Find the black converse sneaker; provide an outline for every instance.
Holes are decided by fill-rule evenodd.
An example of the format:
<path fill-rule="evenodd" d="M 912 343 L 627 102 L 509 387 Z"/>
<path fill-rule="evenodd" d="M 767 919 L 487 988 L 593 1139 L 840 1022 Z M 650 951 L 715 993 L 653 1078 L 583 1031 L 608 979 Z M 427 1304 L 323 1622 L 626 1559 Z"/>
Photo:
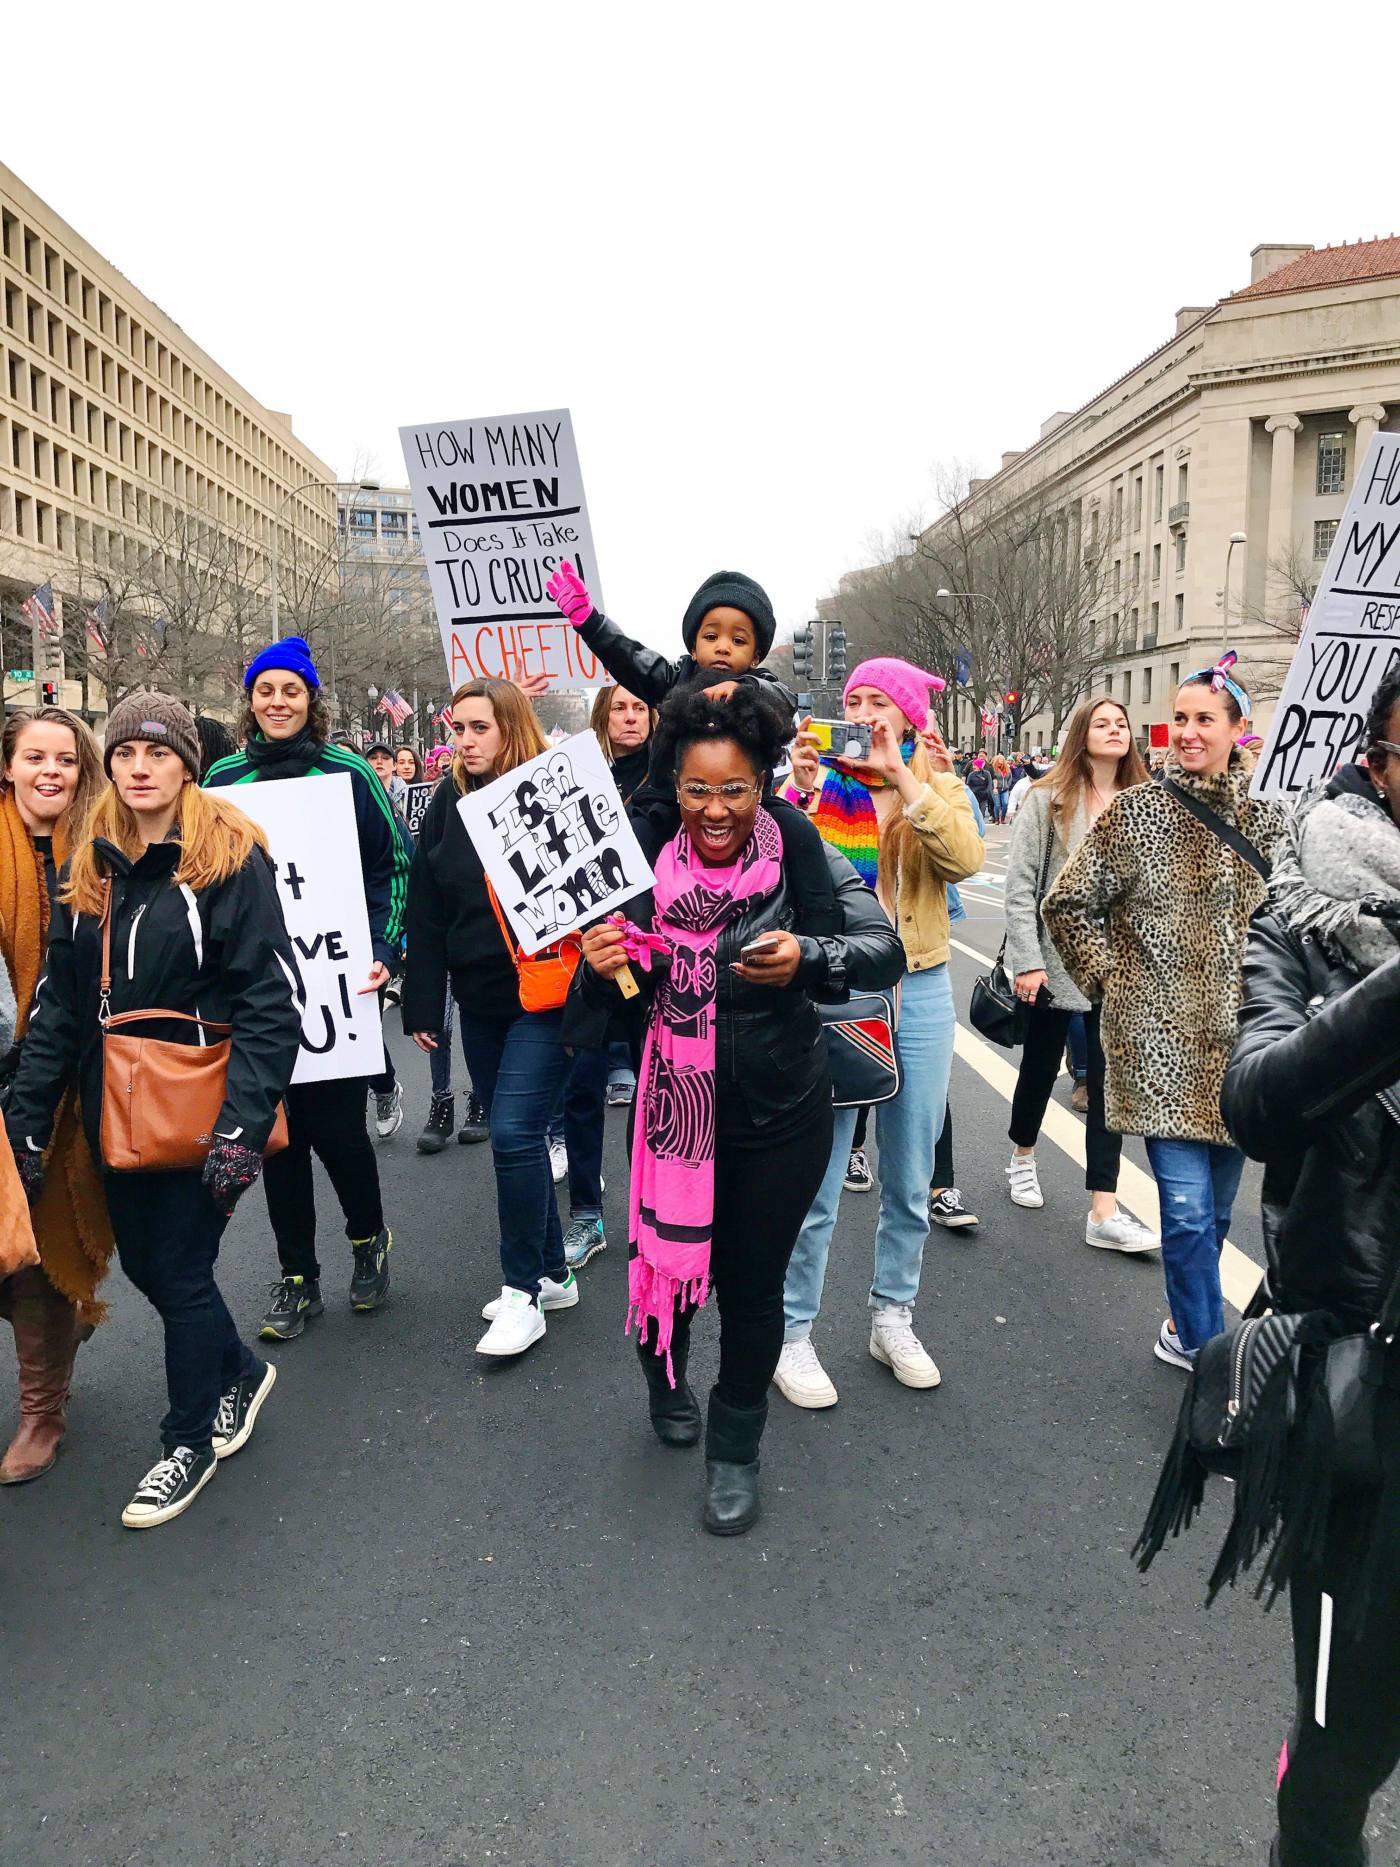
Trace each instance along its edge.
<path fill-rule="evenodd" d="M 213 1449 L 199 1454 L 189 1447 L 178 1446 L 161 1459 L 143 1478 L 122 1514 L 123 1526 L 134 1529 L 143 1529 L 164 1523 L 183 1513 L 215 1474 L 217 1463 Z"/>
<path fill-rule="evenodd" d="M 368 1311 L 377 1308 L 388 1292 L 390 1280 L 388 1257 L 392 1244 L 392 1233 L 386 1226 L 370 1239 L 352 1242 L 354 1257 L 354 1271 L 349 1291 L 351 1306 L 355 1311 Z"/>
<path fill-rule="evenodd" d="M 286 1275 L 271 1287 L 269 1308 L 262 1320 L 258 1331 L 260 1339 L 288 1341 L 297 1338 L 304 1330 L 307 1320 L 322 1315 L 324 1307 L 317 1279 Z"/>
<path fill-rule="evenodd" d="M 251 1434 L 259 1411 L 277 1377 L 276 1368 L 271 1364 L 259 1363 L 257 1371 L 237 1381 L 222 1394 L 212 1432 L 212 1441 L 215 1458 L 221 1460 L 231 1456 L 243 1446 Z"/>

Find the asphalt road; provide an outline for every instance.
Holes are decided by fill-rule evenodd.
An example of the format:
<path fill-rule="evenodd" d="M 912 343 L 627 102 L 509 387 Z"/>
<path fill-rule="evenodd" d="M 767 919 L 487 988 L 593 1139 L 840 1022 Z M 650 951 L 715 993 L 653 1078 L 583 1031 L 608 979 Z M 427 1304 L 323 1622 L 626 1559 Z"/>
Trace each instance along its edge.
<path fill-rule="evenodd" d="M 1 1867 L 651 1867 L 651 1863 L 1204 1867 L 1266 1859 L 1274 1758 L 1292 1706 L 1286 1622 L 1240 1593 L 1204 1611 L 1203 1582 L 1226 1519 L 1218 1488 L 1195 1530 L 1141 1578 L 1128 1560 L 1181 1394 L 1181 1377 L 1149 1354 L 1163 1309 L 1158 1265 L 1086 1249 L 1081 1173 L 1057 1147 L 1042 1148 L 1043 1214 L 1011 1208 L 1004 1190 L 1006 1103 L 966 1062 L 954 1064 L 960 1185 L 984 1223 L 976 1238 L 932 1237 L 917 1320 L 945 1375 L 934 1394 L 903 1391 L 865 1350 L 874 1198 L 846 1198 L 815 1340 L 842 1394 L 836 1410 L 804 1415 L 776 1396 L 763 1454 L 765 1517 L 749 1537 L 719 1541 L 699 1531 L 701 1459 L 654 1443 L 624 1320 L 624 1118 L 609 1116 L 607 1210 L 613 1246 L 583 1273 L 584 1297 L 519 1364 L 485 1373 L 474 1359 L 479 1305 L 499 1287 L 489 1149 L 457 1149 L 423 1160 L 411 1144 L 427 1109 L 427 1064 L 398 1040 L 411 1118 L 380 1154 L 395 1238 L 392 1301 L 375 1316 L 351 1316 L 329 1200 L 321 1237 L 330 1306 L 301 1341 L 276 1350 L 280 1379 L 251 1442 L 180 1523 L 136 1536 L 118 1522 L 164 1406 L 159 1332 L 146 1305 L 114 1274 L 112 1322 L 81 1356 L 68 1443 L 52 1476 L 0 1495 Z M 254 1326 L 274 1264 L 259 1191 L 230 1228 L 221 1277 L 235 1314 Z M 995 950 L 996 843 L 961 939 Z M 1257 1255 L 1257 1188 L 1248 1180 L 1235 1238 Z M 1377 1808 L 1378 1862 L 1396 1857 L 1396 1804 Z M 697 1328 L 697 1387 L 713 1378 L 714 1319 Z M 963 1013 L 974 961 L 954 963 Z"/>

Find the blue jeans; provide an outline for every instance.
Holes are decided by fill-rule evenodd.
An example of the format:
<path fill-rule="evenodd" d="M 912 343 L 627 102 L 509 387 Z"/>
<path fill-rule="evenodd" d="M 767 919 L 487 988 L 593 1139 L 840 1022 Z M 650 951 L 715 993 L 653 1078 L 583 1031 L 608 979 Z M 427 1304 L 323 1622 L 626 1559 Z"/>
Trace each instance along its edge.
<path fill-rule="evenodd" d="M 445 1010 L 443 1028 L 438 1034 L 438 1047 L 429 1054 L 431 1085 L 434 1095 L 446 1095 L 452 1092 L 452 1043 L 454 1019 L 454 1003 L 449 989 Z"/>
<path fill-rule="evenodd" d="M 1068 1043 L 1073 1077 L 1076 1083 L 1086 1082 L 1089 1074 L 1089 1060 L 1088 1037 L 1085 1013 L 1072 1013 L 1068 1030 Z"/>
<path fill-rule="evenodd" d="M 601 1171 L 605 1114 L 605 1094 L 611 1061 L 607 1048 L 576 1050 L 564 1095 L 564 1133 L 568 1155 L 570 1219 L 602 1219 Z"/>
<path fill-rule="evenodd" d="M 608 1079 L 608 1087 L 623 1083 L 634 1090 L 636 1080 L 631 1061 L 630 1053 L 627 1043 L 618 1041 L 608 1045 L 610 1068 Z"/>
<path fill-rule="evenodd" d="M 570 1059 L 561 1042 L 562 1012 L 520 1013 L 507 1023 L 479 1019 L 459 1006 L 463 1047 L 473 1084 L 489 1122 L 496 1183 L 503 1283 L 537 1298 L 543 1274 L 562 1281 L 566 1274 L 562 1235 L 545 1142 L 547 1120 L 567 1077 Z"/>
<path fill-rule="evenodd" d="M 1179 1341 L 1190 1351 L 1224 1330 L 1224 1319 L 1219 1267 L 1220 1250 L 1226 1238 L 1244 1165 L 1244 1154 L 1232 1146 L 1197 1141 L 1147 1137 L 1144 1144 L 1159 1192 L 1163 1265 L 1168 1303 Z"/>
<path fill-rule="evenodd" d="M 952 991 L 946 964 L 904 976 L 897 1038 L 904 1081 L 899 1096 L 875 1108 L 879 1157 L 880 1203 L 875 1242 L 875 1269 L 869 1305 L 913 1305 L 918 1293 L 923 1252 L 929 1229 L 928 1199 L 937 1142 L 944 1122 L 956 1022 Z M 856 1108 L 836 1109 L 832 1151 L 822 1184 L 804 1222 L 788 1268 L 784 1291 L 785 1341 L 807 1338 L 820 1308 L 826 1265 L 857 1115 Z"/>

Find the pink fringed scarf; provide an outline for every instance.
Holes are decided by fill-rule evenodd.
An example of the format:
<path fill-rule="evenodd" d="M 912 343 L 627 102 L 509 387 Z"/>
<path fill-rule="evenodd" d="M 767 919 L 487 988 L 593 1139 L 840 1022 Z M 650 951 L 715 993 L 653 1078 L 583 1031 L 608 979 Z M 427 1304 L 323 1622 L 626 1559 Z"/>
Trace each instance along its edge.
<path fill-rule="evenodd" d="M 634 1251 L 629 1270 L 628 1330 L 635 1320 L 645 1344 L 651 1320 L 656 1320 L 655 1352 L 666 1357 L 668 1377 L 675 1386 L 669 1351 L 676 1308 L 704 1306 L 708 1293 L 714 1199 L 717 943 L 723 927 L 773 892 L 780 879 L 781 835 L 772 817 L 760 807 L 750 839 L 728 868 L 707 867 L 696 857 L 684 825 L 655 862 L 654 927 L 668 937 L 674 951 L 669 976 L 656 993 L 643 1050 L 637 1089 L 630 1203 L 630 1234 Z"/>

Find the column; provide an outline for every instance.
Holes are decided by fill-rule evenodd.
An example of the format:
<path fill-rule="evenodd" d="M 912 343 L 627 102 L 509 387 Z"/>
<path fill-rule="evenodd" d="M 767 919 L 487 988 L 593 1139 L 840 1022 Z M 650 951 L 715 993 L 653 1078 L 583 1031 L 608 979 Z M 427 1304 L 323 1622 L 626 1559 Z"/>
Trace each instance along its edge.
<path fill-rule="evenodd" d="M 1387 412 L 1384 406 L 1378 403 L 1359 405 L 1351 409 L 1348 418 L 1355 428 L 1355 437 L 1352 478 L 1353 482 L 1374 436 L 1381 424 L 1385 421 Z"/>
<path fill-rule="evenodd" d="M 1296 413 L 1281 413 L 1270 417 L 1265 424 L 1266 432 L 1272 436 L 1272 451 L 1265 574 L 1266 588 L 1280 576 L 1279 567 L 1287 561 L 1294 547 L 1294 478 L 1295 436 L 1302 424 Z"/>

